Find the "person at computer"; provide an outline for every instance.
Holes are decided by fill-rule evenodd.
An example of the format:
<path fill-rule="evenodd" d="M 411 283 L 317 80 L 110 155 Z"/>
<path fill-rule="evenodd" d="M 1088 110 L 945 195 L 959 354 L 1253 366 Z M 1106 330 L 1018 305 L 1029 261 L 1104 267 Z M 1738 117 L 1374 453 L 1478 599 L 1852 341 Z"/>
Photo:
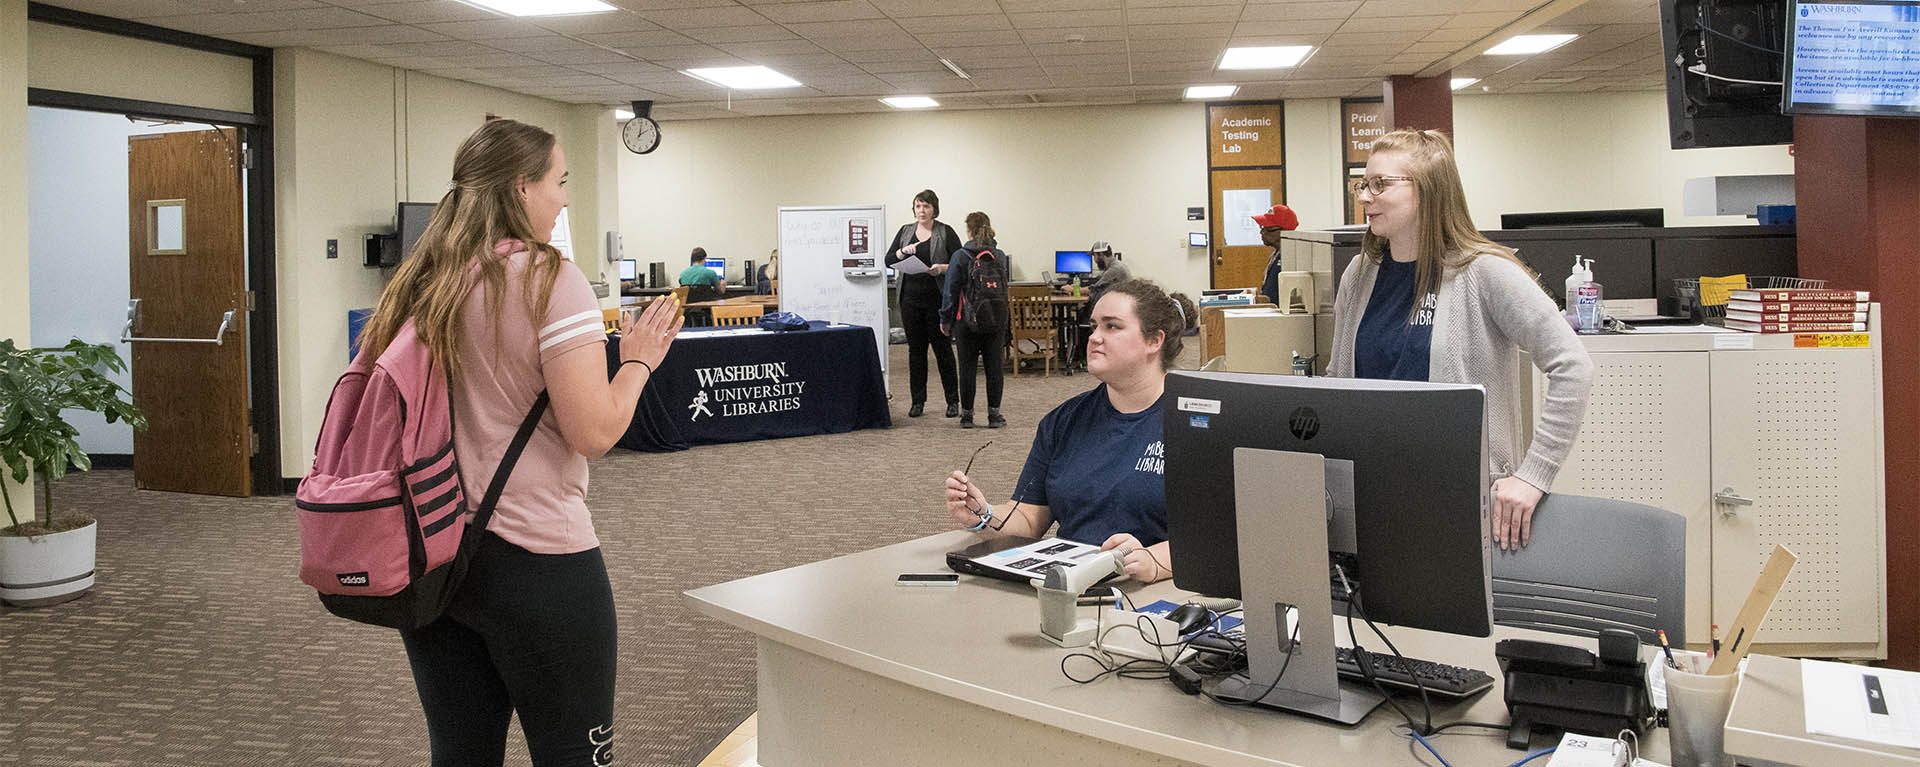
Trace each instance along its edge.
<path fill-rule="evenodd" d="M 1087 366 L 1101 384 L 1055 407 L 1041 420 L 1010 503 L 991 504 L 982 488 L 964 471 L 955 471 L 945 479 L 946 510 L 955 526 L 989 535 L 1012 535 L 1039 538 L 1058 522 L 1057 537 L 1128 551 L 1123 561 L 1127 575 L 1142 582 L 1161 581 L 1174 573 L 1167 537 L 1163 468 L 1164 435 L 1162 413 L 1166 372 L 1182 349 L 1182 334 L 1194 323 L 1196 308 L 1184 294 L 1168 294 L 1148 280 L 1132 280 L 1112 287 L 1096 306 Z"/>
<path fill-rule="evenodd" d="M 912 204 L 914 220 L 899 229 L 887 251 L 884 263 L 890 267 L 910 258 L 917 258 L 931 267 L 926 272 L 902 275 L 899 281 L 898 303 L 908 346 L 910 408 L 908 417 L 921 417 L 927 397 L 927 364 L 930 351 L 938 369 L 946 405 L 945 417 L 953 418 L 959 415 L 957 381 L 954 358 L 949 338 L 939 331 L 942 288 L 951 253 L 961 247 L 963 241 L 950 226 L 937 220 L 940 204 L 937 195 L 930 189 L 915 194 Z"/>
<path fill-rule="evenodd" d="M 1108 241 L 1095 241 L 1089 251 L 1090 260 L 1095 271 L 1094 278 L 1088 289 L 1088 307 L 1095 305 L 1103 294 L 1114 286 L 1132 279 L 1130 271 L 1121 260 L 1119 254 L 1115 253 Z"/>
<path fill-rule="evenodd" d="M 1396 130 L 1376 140 L 1363 179 L 1353 183 L 1369 224 L 1361 248 L 1343 274 L 1334 307 L 1334 335 L 1328 372 L 1334 376 L 1480 384 L 1486 391 L 1486 421 L 1492 489 L 1492 534 L 1495 544 L 1510 550 L 1529 543 L 1531 516 L 1569 452 L 1583 420 L 1594 369 L 1590 357 L 1534 274 L 1506 248 L 1483 237 L 1471 222 L 1451 143 L 1443 133 L 1430 130 Z M 1522 439 L 1522 398 L 1528 394 L 1513 383 L 1523 373 L 1520 352 L 1526 352 L 1547 377 L 1547 392 L 1529 443 Z"/>
<path fill-rule="evenodd" d="M 690 287 L 687 297 L 688 302 L 716 300 L 720 298 L 722 289 L 719 275 L 704 265 L 708 255 L 703 247 L 694 247 L 690 255 L 690 265 L 678 275 L 677 284 Z"/>
<path fill-rule="evenodd" d="M 780 249 L 776 248 L 770 252 L 766 263 L 759 267 L 755 283 L 755 295 L 770 295 L 774 292 L 773 288 L 774 282 L 778 277 L 778 269 L 777 265 Z"/>

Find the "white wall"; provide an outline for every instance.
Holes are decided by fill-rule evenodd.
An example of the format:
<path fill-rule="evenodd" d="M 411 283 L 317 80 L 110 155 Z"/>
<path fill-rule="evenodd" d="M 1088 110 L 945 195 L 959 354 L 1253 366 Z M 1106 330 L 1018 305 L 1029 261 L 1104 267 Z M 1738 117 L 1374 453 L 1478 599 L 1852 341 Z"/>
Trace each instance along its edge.
<path fill-rule="evenodd" d="M 347 310 L 373 306 L 391 271 L 361 266 L 364 234 L 392 231 L 396 201 L 439 202 L 449 185 L 453 155 L 460 142 L 492 114 L 537 124 L 555 133 L 569 158 L 572 226 L 576 256 L 591 279 L 604 265 L 598 210 L 607 206 L 596 194 L 601 178 L 612 174 L 599 135 L 614 129 L 610 109 L 575 106 L 304 49 L 275 50 L 276 218 L 283 474 L 295 477 L 305 475 L 330 389 L 347 362 Z M 326 240 L 339 240 L 341 258 L 325 258 Z"/>
<path fill-rule="evenodd" d="M 1685 179 L 1717 175 L 1792 174 L 1793 162 L 1785 146 L 1672 150 L 1669 145 L 1665 97 L 1661 91 L 1508 96 L 1466 95 L 1454 99 L 1456 149 L 1475 224 L 1484 229 L 1498 228 L 1500 213 L 1623 208 L 1663 207 L 1667 226 L 1741 225 L 1754 222 L 1742 216 L 1685 217 L 1682 212 L 1682 187 Z"/>
<path fill-rule="evenodd" d="M 894 229 L 911 219 L 911 198 L 927 187 L 941 196 L 941 219 L 960 230 L 968 212 L 987 211 L 1020 279 L 1030 279 L 1051 268 L 1053 250 L 1084 249 L 1098 238 L 1112 242 L 1136 274 L 1188 292 L 1206 286 L 1208 270 L 1205 254 L 1186 247 L 1186 207 L 1207 205 L 1205 119 L 1199 103 L 1150 106 L 907 113 L 851 116 L 802 116 L 666 122 L 660 148 L 649 155 L 620 154 L 620 220 L 629 259 L 666 262 L 670 275 L 686 267 L 688 250 L 699 245 L 737 271 L 742 258 L 761 262 L 776 242 L 775 211 L 780 206 L 885 204 L 888 229 L 875 238 L 891 238 Z"/>
<path fill-rule="evenodd" d="M 242 112 L 252 112 L 252 64 L 248 59 L 34 21 L 28 25 L 28 40 L 35 52 L 26 60 L 31 87 Z"/>
<path fill-rule="evenodd" d="M 761 259 L 774 242 L 773 211 L 778 206 L 884 202 L 890 226 L 906 222 L 913 193 L 929 186 L 941 195 L 944 220 L 957 226 L 971 209 L 987 210 L 1014 259 L 1016 277 L 1029 278 L 1050 267 L 1051 250 L 1083 248 L 1095 238 L 1114 241 L 1135 273 L 1188 292 L 1209 286 L 1205 256 L 1184 247 L 1184 207 L 1207 204 L 1204 118 L 1199 104 L 753 118 L 667 122 L 660 150 L 646 156 L 620 154 L 621 221 L 631 258 L 665 262 L 672 274 L 685 266 L 687 251 L 696 244 L 736 265 L 743 258 Z M 1643 207 L 1664 207 L 1670 227 L 1752 223 L 1743 217 L 1682 216 L 1681 189 L 1686 178 L 1711 175 L 1792 173 L 1785 147 L 1676 150 L 1668 148 L 1664 96 L 1657 92 L 1461 97 L 1455 100 L 1455 128 L 1463 176 L 1477 225 L 1497 229 L 1501 212 Z M 1285 107 L 1287 201 L 1309 230 L 1341 224 L 1343 200 L 1338 99 L 1289 100 Z"/>
<path fill-rule="evenodd" d="M 129 294 L 129 232 L 127 138 L 132 135 L 211 129 L 204 125 L 139 125 L 117 115 L 35 107 L 28 110 L 27 248 L 30 260 L 31 346 L 62 346 L 72 338 L 111 345 L 128 361 L 132 350 L 119 342 Z M 80 432 L 77 441 L 86 452 L 128 454 L 133 451 L 133 431 L 124 423 L 109 424 L 97 413 L 69 412 L 68 419 Z M 131 390 L 131 373 L 110 374 L 112 378 Z"/>

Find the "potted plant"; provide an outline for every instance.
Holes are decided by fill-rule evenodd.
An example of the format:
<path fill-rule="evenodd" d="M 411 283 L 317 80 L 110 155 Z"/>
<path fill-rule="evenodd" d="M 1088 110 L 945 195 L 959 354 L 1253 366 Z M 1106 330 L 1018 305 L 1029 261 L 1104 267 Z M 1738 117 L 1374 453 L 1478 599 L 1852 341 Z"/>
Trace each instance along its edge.
<path fill-rule="evenodd" d="M 126 364 L 110 346 L 73 340 L 64 347 L 18 349 L 11 339 L 0 339 L 0 466 L 13 482 L 25 484 L 37 472 L 41 491 L 36 518 L 23 522 L 4 487 L 0 486 L 10 526 L 0 530 L 0 600 L 19 606 L 41 606 L 80 597 L 93 583 L 96 520 L 83 514 L 57 514 L 52 488 L 71 465 L 82 471 L 90 470 L 91 460 L 77 442 L 78 430 L 64 419 L 64 410 L 80 410 L 101 413 L 109 423 L 123 420 L 136 429 L 144 429 L 147 421 L 130 400 L 131 393 L 107 376 L 106 371 L 125 372 Z"/>

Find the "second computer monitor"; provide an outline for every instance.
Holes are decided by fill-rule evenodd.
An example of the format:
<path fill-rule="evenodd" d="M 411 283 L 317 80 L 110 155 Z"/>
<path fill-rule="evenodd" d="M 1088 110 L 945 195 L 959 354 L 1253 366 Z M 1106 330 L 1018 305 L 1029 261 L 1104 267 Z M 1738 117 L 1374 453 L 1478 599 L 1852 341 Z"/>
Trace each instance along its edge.
<path fill-rule="evenodd" d="M 710 257 L 705 258 L 704 266 L 710 270 L 713 271 L 719 281 L 724 283 L 726 279 L 726 258 Z"/>
<path fill-rule="evenodd" d="M 637 263 L 637 259 L 621 259 L 619 267 L 619 277 L 622 282 L 631 282 L 638 279 Z"/>
<path fill-rule="evenodd" d="M 1062 275 L 1083 274 L 1091 273 L 1093 267 L 1090 253 L 1085 251 L 1056 251 L 1056 259 L 1053 271 Z"/>
<path fill-rule="evenodd" d="M 1351 462 L 1355 570 L 1367 616 L 1385 623 L 1483 637 L 1491 631 L 1489 532 L 1486 513 L 1489 484 L 1483 421 L 1484 393 L 1478 386 L 1290 376 L 1175 371 L 1166 376 L 1164 484 L 1175 585 L 1212 596 L 1241 597 L 1233 450 L 1242 447 L 1309 453 Z"/>

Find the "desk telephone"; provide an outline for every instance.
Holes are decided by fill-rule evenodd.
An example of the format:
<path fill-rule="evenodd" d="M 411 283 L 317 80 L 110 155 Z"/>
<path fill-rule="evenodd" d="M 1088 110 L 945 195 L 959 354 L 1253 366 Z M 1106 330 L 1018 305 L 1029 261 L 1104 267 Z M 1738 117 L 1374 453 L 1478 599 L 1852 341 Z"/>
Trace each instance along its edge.
<path fill-rule="evenodd" d="M 1654 721 L 1654 712 L 1646 685 L 1646 669 L 1639 657 L 1640 641 L 1632 632 L 1610 628 L 1599 633 L 1599 655 L 1580 648 L 1530 640 L 1508 639 L 1496 643 L 1495 654 L 1505 673 L 1504 691 L 1511 722 L 1506 745 L 1517 750 L 1526 748 L 1535 726 L 1608 737 L 1624 729 L 1643 735 Z"/>

